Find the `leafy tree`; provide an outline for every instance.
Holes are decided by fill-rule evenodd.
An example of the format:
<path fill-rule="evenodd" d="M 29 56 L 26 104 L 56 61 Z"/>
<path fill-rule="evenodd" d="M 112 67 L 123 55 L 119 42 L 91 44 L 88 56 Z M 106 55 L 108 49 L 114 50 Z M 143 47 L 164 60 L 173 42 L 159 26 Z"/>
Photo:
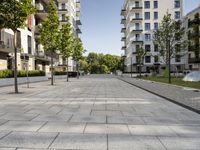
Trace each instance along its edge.
<path fill-rule="evenodd" d="M 74 61 L 76 61 L 77 68 L 76 66 L 77 70 L 77 78 L 79 78 L 79 59 L 80 61 L 83 56 L 83 54 L 85 51 L 82 44 L 81 40 L 77 37 L 75 37 L 73 44 L 73 51 L 72 56 Z"/>
<path fill-rule="evenodd" d="M 69 16 L 67 16 L 66 19 L 66 24 L 63 24 L 61 29 L 60 30 L 60 37 L 59 35 L 60 39 L 59 37 L 60 41 L 60 45 L 59 48 L 61 52 L 61 53 L 63 56 L 67 61 L 67 83 L 69 80 L 69 76 L 68 78 L 69 74 L 69 61 L 68 61 L 70 56 L 72 55 L 73 49 L 73 36 L 72 29 Z"/>
<path fill-rule="evenodd" d="M 183 52 L 185 49 L 187 42 L 184 38 L 185 29 L 181 26 L 181 21 L 176 21 L 171 19 L 171 14 L 167 13 L 164 17 L 160 25 L 159 24 L 159 29 L 154 32 L 154 44 L 158 46 L 158 48 L 159 54 L 161 58 L 168 67 L 169 71 L 169 83 L 171 83 L 171 59 L 177 57 L 179 54 L 179 56 L 183 55 Z"/>
<path fill-rule="evenodd" d="M 14 47 L 14 79 L 15 93 L 18 93 L 18 89 L 17 72 L 17 54 L 16 37 L 17 29 L 20 28 L 25 27 L 26 25 L 26 21 L 29 15 L 33 14 L 35 11 L 35 9 L 33 5 L 32 4 L 32 0 L 1 0 L 0 3 L 0 29 L 5 28 L 11 29 L 13 31 L 14 35 L 14 41 L 13 39 Z"/>
<path fill-rule="evenodd" d="M 142 47 L 141 47 L 136 50 L 137 52 L 137 62 L 139 65 L 139 74 L 141 78 L 142 67 L 144 60 L 144 56 L 145 58 L 146 53 L 145 49 Z"/>
<path fill-rule="evenodd" d="M 86 73 L 90 72 L 89 71 L 89 66 L 88 62 L 84 59 L 81 59 L 79 62 L 79 68 L 80 70 L 85 72 Z"/>
<path fill-rule="evenodd" d="M 57 12 L 57 8 L 55 3 L 54 0 L 50 0 L 48 7 L 48 14 L 47 18 L 44 22 L 43 21 L 41 26 L 39 26 L 40 38 L 40 42 L 43 46 L 45 51 L 49 53 L 50 53 L 51 57 L 51 85 L 55 84 L 54 83 L 53 76 L 54 73 L 53 72 L 53 57 L 55 56 L 57 49 L 58 51 L 59 41 L 59 20 Z"/>

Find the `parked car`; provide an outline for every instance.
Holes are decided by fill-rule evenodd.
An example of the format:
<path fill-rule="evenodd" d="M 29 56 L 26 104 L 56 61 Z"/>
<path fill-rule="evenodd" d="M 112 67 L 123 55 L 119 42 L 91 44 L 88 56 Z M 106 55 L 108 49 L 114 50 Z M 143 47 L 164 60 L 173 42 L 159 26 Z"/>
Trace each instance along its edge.
<path fill-rule="evenodd" d="M 200 81 L 200 71 L 194 71 L 186 75 L 183 79 L 185 81 L 189 81 L 196 82 Z"/>

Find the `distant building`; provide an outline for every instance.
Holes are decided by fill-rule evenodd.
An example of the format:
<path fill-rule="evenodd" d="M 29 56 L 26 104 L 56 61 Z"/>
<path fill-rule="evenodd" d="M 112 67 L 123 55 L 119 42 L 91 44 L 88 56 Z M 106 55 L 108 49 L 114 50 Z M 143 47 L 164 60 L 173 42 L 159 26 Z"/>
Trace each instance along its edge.
<path fill-rule="evenodd" d="M 197 8 L 187 14 L 184 19 L 184 25 L 187 31 L 186 33 L 186 37 L 189 41 L 188 48 L 188 63 L 187 68 L 191 70 L 200 70 L 200 4 Z"/>
<path fill-rule="evenodd" d="M 150 72 L 150 68 L 155 65 L 164 66 L 163 62 L 159 62 L 157 57 L 158 51 L 157 45 L 154 45 L 153 40 L 153 32 L 159 28 L 159 24 L 162 20 L 167 11 L 170 13 L 175 20 L 181 20 L 183 17 L 183 0 L 125 0 L 124 6 L 121 11 L 122 20 L 121 21 L 122 27 L 121 31 L 123 35 L 121 39 L 123 43 L 122 50 L 124 50 L 125 62 L 125 72 L 131 72 L 131 70 L 134 72 L 139 72 L 139 67 L 137 61 L 137 49 L 142 46 L 148 53 L 144 59 L 144 65 L 142 68 L 142 72 Z M 173 59 L 171 63 L 174 68 L 181 70 L 184 66 L 185 63 L 183 58 L 178 57 Z"/>

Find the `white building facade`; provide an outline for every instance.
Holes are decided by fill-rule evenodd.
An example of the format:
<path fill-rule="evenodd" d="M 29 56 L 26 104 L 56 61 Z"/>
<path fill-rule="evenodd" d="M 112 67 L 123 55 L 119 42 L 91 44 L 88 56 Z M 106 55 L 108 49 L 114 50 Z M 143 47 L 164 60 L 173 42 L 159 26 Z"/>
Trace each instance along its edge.
<path fill-rule="evenodd" d="M 153 42 L 153 34 L 155 30 L 159 28 L 159 24 L 162 20 L 167 11 L 171 14 L 173 19 L 177 20 L 181 20 L 183 17 L 183 0 L 125 0 L 123 8 L 121 12 L 122 20 L 121 19 L 122 28 L 121 33 L 122 31 L 122 39 L 121 39 L 123 43 L 122 50 L 124 50 L 125 64 L 125 72 L 138 72 L 139 68 L 137 62 L 137 49 L 142 47 L 146 50 L 147 54 L 144 58 L 144 65 L 142 68 L 142 72 L 150 72 L 150 68 L 155 65 L 164 65 L 164 63 L 158 61 L 159 59 L 157 58 L 158 52 L 157 46 Z M 179 58 L 174 58 L 171 63 L 176 68 L 181 69 L 185 63 L 183 58 L 177 59 Z"/>

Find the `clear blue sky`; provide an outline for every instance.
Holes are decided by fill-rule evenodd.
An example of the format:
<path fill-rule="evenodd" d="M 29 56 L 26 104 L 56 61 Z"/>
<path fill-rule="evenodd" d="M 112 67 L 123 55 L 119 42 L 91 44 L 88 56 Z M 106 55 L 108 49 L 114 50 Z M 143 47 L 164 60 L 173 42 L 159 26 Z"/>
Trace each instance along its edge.
<path fill-rule="evenodd" d="M 122 44 L 121 39 L 121 35 L 120 31 L 121 29 L 120 20 L 121 22 L 120 11 L 124 0 L 81 0 L 82 10 L 82 14 L 81 18 L 82 22 L 82 31 L 83 33 L 81 37 L 85 48 L 89 52 L 108 53 L 113 54 L 120 55 L 124 52 L 120 50 Z M 184 9 L 185 13 L 189 12 L 195 8 L 200 4 L 200 0 L 185 0 L 185 7 Z"/>

